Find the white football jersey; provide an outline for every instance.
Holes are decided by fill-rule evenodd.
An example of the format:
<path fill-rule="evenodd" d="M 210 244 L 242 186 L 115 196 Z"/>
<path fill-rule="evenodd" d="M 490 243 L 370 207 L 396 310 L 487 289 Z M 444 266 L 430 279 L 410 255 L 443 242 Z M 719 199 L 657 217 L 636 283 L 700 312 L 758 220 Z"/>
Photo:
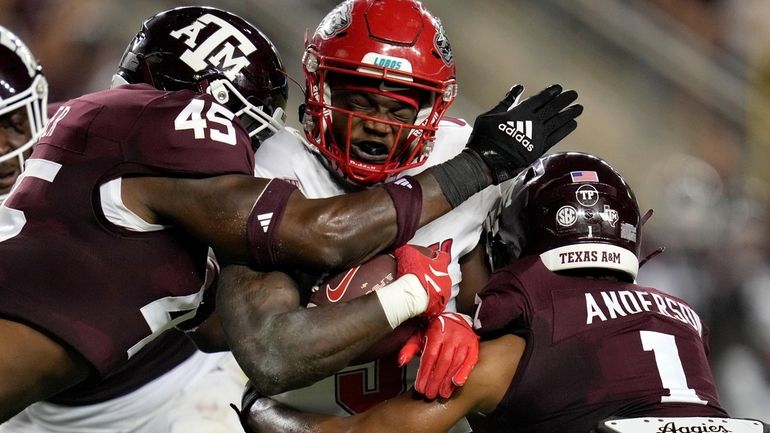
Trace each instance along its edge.
<path fill-rule="evenodd" d="M 417 369 L 417 362 L 413 362 L 404 369 L 398 367 L 393 359 L 380 361 L 349 367 L 309 387 L 274 396 L 279 400 L 303 410 L 341 415 L 359 412 L 378 402 L 406 391 L 414 381 Z M 287 127 L 261 144 L 255 156 L 255 173 L 258 177 L 279 178 L 292 182 L 309 198 L 325 198 L 345 193 L 342 182 L 331 170 L 327 160 L 313 145 L 307 142 L 302 132 Z M 500 200 L 500 189 L 496 186 L 491 186 L 472 197 L 453 210 L 418 230 L 409 243 L 444 250 L 452 256 L 449 271 L 453 283 L 452 298 L 447 307 L 447 311 L 455 311 L 455 297 L 459 291 L 461 276 L 459 259 L 473 250 L 479 241 L 484 220 L 488 213 Z M 448 160 L 461 152 L 472 130 L 471 126 L 462 120 L 445 118 L 440 123 L 433 148 L 424 166 L 404 172 L 403 175 L 415 175 L 426 168 Z M 452 432 L 469 431 L 466 423 L 464 428 Z"/>

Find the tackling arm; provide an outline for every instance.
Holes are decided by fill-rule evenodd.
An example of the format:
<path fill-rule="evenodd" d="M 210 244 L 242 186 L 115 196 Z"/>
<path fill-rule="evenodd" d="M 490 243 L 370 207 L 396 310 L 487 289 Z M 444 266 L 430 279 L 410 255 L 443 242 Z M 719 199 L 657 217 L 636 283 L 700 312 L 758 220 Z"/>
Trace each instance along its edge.
<path fill-rule="evenodd" d="M 582 105 L 569 105 L 578 97 L 575 91 L 562 91 L 561 86 L 554 85 L 519 104 L 515 103 L 524 88 L 517 85 L 491 110 L 477 117 L 467 150 L 449 161 L 429 168 L 413 178 L 418 184 L 399 187 L 405 180 L 355 193 L 324 199 L 307 199 L 295 190 L 288 198 L 282 220 L 268 223 L 279 225 L 266 238 L 271 245 L 256 240 L 256 246 L 267 249 L 270 259 L 260 265 L 263 270 L 271 270 L 277 263 L 324 270 L 345 268 L 362 262 L 394 243 L 405 243 L 419 226 L 429 223 L 490 184 L 502 182 L 530 164 L 577 127 L 575 119 L 582 111 Z M 126 206 L 148 222 L 176 222 L 210 245 L 224 263 L 253 263 L 257 258 L 252 248 L 249 229 L 259 234 L 267 220 L 250 219 L 255 205 L 268 187 L 268 181 L 246 175 L 225 175 L 203 179 L 144 177 L 123 179 L 123 199 Z M 526 149 L 497 127 L 502 121 L 531 121 L 537 134 Z"/>
<path fill-rule="evenodd" d="M 221 273 L 217 297 L 217 308 L 229 344 L 242 369 L 260 392 L 271 395 L 308 385 L 345 367 L 353 359 L 392 330 L 376 295 L 370 294 L 347 302 L 326 306 L 306 309 L 299 306 L 299 293 L 293 280 L 287 275 L 279 272 L 265 273 L 256 272 L 247 267 L 232 265 L 224 268 Z"/>
<path fill-rule="evenodd" d="M 289 196 L 283 216 L 274 235 L 273 252 L 276 264 L 290 264 L 294 267 L 324 270 L 346 268 L 365 261 L 394 242 L 398 228 L 396 208 L 391 197 L 384 188 L 378 187 L 364 191 L 323 199 L 308 199 L 296 190 Z M 244 175 L 225 175 L 203 179 L 152 177 L 124 178 L 122 183 L 124 204 L 149 223 L 179 223 L 192 234 L 210 244 L 222 263 L 254 263 L 248 237 L 248 222 L 254 206 L 267 185 L 267 180 Z M 419 222 L 420 227 L 452 209 L 431 174 L 421 174 L 415 177 L 422 189 L 422 204 Z"/>
<path fill-rule="evenodd" d="M 524 339 L 511 335 L 506 335 L 495 340 L 483 343 L 479 363 L 470 376 L 466 384 L 448 400 L 425 401 L 411 393 L 406 393 L 378 405 L 366 412 L 348 417 L 303 413 L 266 398 L 258 399 L 252 407 L 243 409 L 248 413 L 248 425 L 253 432 L 268 433 L 286 432 L 295 433 L 338 433 L 342 432 L 371 433 L 389 433 L 395 431 L 408 431 L 414 433 L 445 433 L 466 414 L 473 411 L 490 412 L 499 404 L 512 380 L 525 347 Z"/>

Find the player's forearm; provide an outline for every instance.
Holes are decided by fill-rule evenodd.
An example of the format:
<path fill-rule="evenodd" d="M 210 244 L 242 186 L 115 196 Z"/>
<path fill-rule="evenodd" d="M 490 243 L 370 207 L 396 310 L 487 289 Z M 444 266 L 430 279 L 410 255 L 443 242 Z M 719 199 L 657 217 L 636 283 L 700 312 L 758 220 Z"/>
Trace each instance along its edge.
<path fill-rule="evenodd" d="M 278 233 L 284 248 L 275 252 L 282 262 L 290 262 L 317 269 L 343 269 L 362 263 L 381 250 L 402 245 L 412 238 L 416 230 L 453 209 L 436 179 L 429 171 L 408 179 L 402 179 L 388 186 L 320 200 L 307 200 L 293 196 L 287 206 L 291 213 L 287 211 Z M 473 188 L 460 195 L 466 198 L 478 190 Z M 479 187 L 489 185 L 484 181 Z"/>
<path fill-rule="evenodd" d="M 416 433 L 445 433 L 463 417 L 464 413 L 443 410 L 440 402 L 423 402 L 421 398 L 408 392 L 378 405 L 366 412 L 347 417 L 343 417 L 299 411 L 269 398 L 262 398 L 256 401 L 249 412 L 247 423 L 254 433 L 345 433 L 349 432 L 364 433 L 390 433 L 397 431 Z"/>
<path fill-rule="evenodd" d="M 335 416 L 301 412 L 269 398 L 261 398 L 254 403 L 249 412 L 247 423 L 253 433 L 342 433 L 347 431 L 344 420 Z"/>
<path fill-rule="evenodd" d="M 322 308 L 300 309 L 296 289 L 290 287 L 289 277 L 279 273 L 260 274 L 241 266 L 227 266 L 222 272 L 218 289 L 217 308 L 230 347 L 244 371 L 262 394 L 271 395 L 308 385 L 341 369 L 391 330 L 377 298 L 373 295 Z"/>
<path fill-rule="evenodd" d="M 276 315 L 263 322 L 258 332 L 244 332 L 232 349 L 239 360 L 246 359 L 240 364 L 257 389 L 267 395 L 271 395 L 307 386 L 342 369 L 391 330 L 376 300 L 362 299 L 330 307 L 305 309 Z"/>

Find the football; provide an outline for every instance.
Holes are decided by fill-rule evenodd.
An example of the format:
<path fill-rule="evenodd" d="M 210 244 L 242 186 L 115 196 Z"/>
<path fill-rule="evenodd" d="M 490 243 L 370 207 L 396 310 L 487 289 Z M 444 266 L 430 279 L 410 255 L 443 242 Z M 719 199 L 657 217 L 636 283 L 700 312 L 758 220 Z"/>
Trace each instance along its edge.
<path fill-rule="evenodd" d="M 345 302 L 367 294 L 394 281 L 397 270 L 396 258 L 390 254 L 380 254 L 365 263 L 330 277 L 322 277 L 318 283 L 313 286 L 309 301 L 308 307 L 333 304 L 339 302 Z M 421 327 L 424 319 L 420 317 L 415 317 L 404 322 L 354 360 L 351 365 L 372 361 L 398 352 L 408 337 Z M 418 247 L 425 255 L 433 255 L 432 250 L 424 247 Z"/>

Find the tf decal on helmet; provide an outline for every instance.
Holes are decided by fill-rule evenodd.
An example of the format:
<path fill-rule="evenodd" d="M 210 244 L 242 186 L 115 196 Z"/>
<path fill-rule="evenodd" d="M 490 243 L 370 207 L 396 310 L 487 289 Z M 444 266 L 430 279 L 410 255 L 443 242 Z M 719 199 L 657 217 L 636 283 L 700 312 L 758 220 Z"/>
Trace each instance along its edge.
<path fill-rule="evenodd" d="M 347 0 L 334 8 L 320 23 L 315 33 L 323 39 L 328 40 L 350 26 L 351 22 L 351 12 L 353 7 L 352 0 Z"/>
<path fill-rule="evenodd" d="M 443 26 L 439 18 L 436 17 L 435 20 L 436 34 L 434 40 L 434 44 L 437 51 L 440 55 L 444 63 L 448 66 L 453 63 L 453 53 L 448 38 L 446 34 Z"/>
<path fill-rule="evenodd" d="M 248 38 L 234 26 L 222 19 L 211 14 L 205 14 L 184 28 L 173 31 L 169 34 L 176 39 L 183 40 L 189 48 L 179 58 L 196 71 L 200 71 L 206 68 L 209 64 L 220 67 L 229 80 L 233 80 L 242 69 L 250 64 L 246 56 L 255 51 L 256 47 Z M 198 41 L 201 31 L 212 25 L 217 26 L 217 30 L 202 41 Z M 236 57 L 235 48 L 237 48 L 243 56 Z M 232 45 L 229 40 L 237 41 L 237 46 Z"/>
<path fill-rule="evenodd" d="M 579 186 L 575 193 L 577 201 L 582 205 L 588 207 L 594 206 L 597 202 L 599 198 L 599 194 L 595 187 L 589 184 Z"/>

